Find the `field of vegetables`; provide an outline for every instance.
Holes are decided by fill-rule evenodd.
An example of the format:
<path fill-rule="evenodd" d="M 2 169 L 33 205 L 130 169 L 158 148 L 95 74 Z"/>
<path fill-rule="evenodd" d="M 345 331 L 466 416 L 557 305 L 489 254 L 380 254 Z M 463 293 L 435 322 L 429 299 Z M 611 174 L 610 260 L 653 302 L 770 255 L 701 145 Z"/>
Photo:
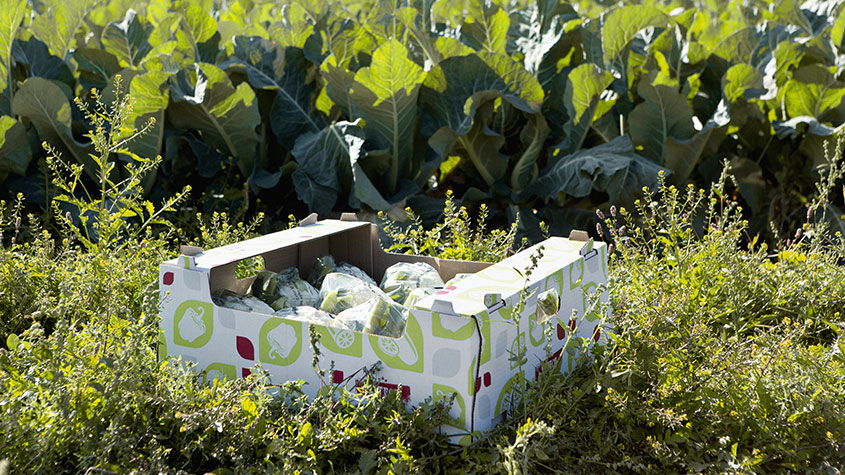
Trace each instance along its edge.
<path fill-rule="evenodd" d="M 845 120 L 845 7 L 841 0 L 585 0 L 572 3 L 542 0 L 291 0 L 0 0 L 0 473 L 547 473 L 840 472 L 845 463 L 845 169 L 840 132 Z M 399 244 L 427 238 L 429 254 L 444 256 L 497 256 L 510 228 L 531 242 L 579 228 L 613 243 L 610 270 L 611 315 L 608 343 L 570 375 L 545 370 L 531 385 L 519 413 L 467 447 L 451 446 L 436 429 L 447 417 L 440 399 L 407 411 L 399 396 L 367 386 L 306 401 L 295 383 L 270 397 L 258 367 L 249 378 L 208 385 L 180 367 L 158 360 L 158 265 L 187 243 L 210 248 L 285 227 L 290 217 L 355 211 L 362 219 L 403 218 L 408 207 L 428 230 L 446 217 L 440 233 L 402 234 L 403 222 L 387 227 Z M 485 238 L 470 228 L 479 210 L 493 234 Z"/>

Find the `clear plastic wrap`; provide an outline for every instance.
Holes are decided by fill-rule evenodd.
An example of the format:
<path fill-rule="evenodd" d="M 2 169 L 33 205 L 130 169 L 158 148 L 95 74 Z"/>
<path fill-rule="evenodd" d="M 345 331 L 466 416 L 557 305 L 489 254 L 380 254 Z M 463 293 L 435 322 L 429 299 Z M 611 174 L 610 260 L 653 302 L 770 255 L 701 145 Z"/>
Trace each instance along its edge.
<path fill-rule="evenodd" d="M 320 290 L 320 296 L 321 300 L 320 309 L 327 312 L 337 315 L 343 311 L 361 304 L 369 300 L 374 297 L 385 295 L 379 288 L 362 280 L 347 274 L 333 272 L 326 275 Z"/>
<path fill-rule="evenodd" d="M 222 307 L 243 311 L 270 314 L 274 314 L 274 309 L 264 302 L 254 296 L 238 294 L 229 290 L 224 290 L 213 293 L 212 299 L 215 304 Z"/>
<path fill-rule="evenodd" d="M 413 308 L 414 304 L 420 300 L 434 293 L 437 290 L 433 288 L 424 288 L 420 287 L 410 291 L 407 296 L 403 303 L 404 307 L 409 309 Z"/>
<path fill-rule="evenodd" d="M 302 321 L 311 324 L 317 324 L 329 327 L 340 328 L 347 328 L 342 323 L 336 320 L 328 313 L 319 309 L 309 306 L 298 306 L 296 307 L 289 307 L 283 308 L 273 313 L 273 315 L 288 319 Z"/>
<path fill-rule="evenodd" d="M 316 288 L 300 278 L 298 270 L 294 266 L 277 273 L 262 270 L 256 277 L 251 288 L 251 294 L 270 305 L 275 311 L 287 307 L 310 306 L 317 306 L 320 301 L 320 295 Z"/>
<path fill-rule="evenodd" d="M 337 264 L 331 255 L 325 255 L 317 258 L 312 268 L 311 274 L 309 276 L 309 281 L 315 288 L 320 288 L 325 277 L 332 272 L 350 275 L 377 287 L 377 283 L 365 272 L 360 268 L 344 262 Z"/>
<path fill-rule="evenodd" d="M 383 295 L 379 295 L 368 300 L 364 303 L 348 309 L 337 315 L 336 320 L 342 323 L 351 329 L 357 331 L 396 338 L 401 337 L 407 320 L 408 310 L 391 299 Z"/>
<path fill-rule="evenodd" d="M 411 291 L 416 288 L 428 288 L 443 287 L 444 283 L 440 277 L 438 272 L 431 265 L 421 262 L 414 263 L 400 262 L 391 266 L 386 270 L 383 278 L 380 287 L 390 298 L 397 302 L 404 302 Z"/>

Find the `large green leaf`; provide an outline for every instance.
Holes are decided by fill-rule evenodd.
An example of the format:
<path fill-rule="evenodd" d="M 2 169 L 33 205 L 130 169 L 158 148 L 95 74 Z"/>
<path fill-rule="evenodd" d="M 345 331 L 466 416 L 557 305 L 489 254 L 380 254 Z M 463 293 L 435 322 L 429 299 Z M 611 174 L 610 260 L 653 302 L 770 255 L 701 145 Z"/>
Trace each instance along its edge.
<path fill-rule="evenodd" d="M 515 192 L 519 192 L 528 186 L 537 178 L 538 172 L 537 161 L 543 149 L 546 137 L 549 135 L 550 130 L 545 120 L 541 114 L 536 114 L 531 116 L 528 123 L 521 131 L 520 137 L 525 149 L 516 161 L 511 176 L 511 187 Z"/>
<path fill-rule="evenodd" d="M 69 52 L 76 47 L 76 36 L 78 31 L 85 29 L 85 20 L 88 14 L 96 7 L 100 0 L 73 0 L 64 2 L 58 2 L 52 5 L 47 12 L 36 16 L 32 23 L 32 31 L 38 39 L 46 43 L 54 55 L 64 59 Z"/>
<path fill-rule="evenodd" d="M 531 187 L 529 193 L 548 199 L 556 199 L 561 192 L 574 197 L 585 197 L 595 190 L 608 193 L 610 203 L 614 203 L 630 201 L 640 193 L 643 186 L 652 186 L 656 184 L 658 172 L 662 170 L 669 174 L 668 170 L 637 154 L 627 136 L 619 136 L 611 141 L 589 149 L 583 149 L 559 159 L 539 177 Z"/>
<path fill-rule="evenodd" d="M 274 42 L 256 37 L 244 37 L 240 36 L 233 39 L 233 57 L 220 65 L 225 68 L 236 63 L 244 67 L 251 85 L 257 89 L 275 90 L 276 94 L 270 115 L 272 129 L 282 145 L 290 150 L 298 136 L 303 133 L 320 131 L 324 125 L 324 121 L 314 106 L 315 87 L 313 74 L 309 74 L 310 64 L 305 57 L 302 49 L 295 47 L 284 48 Z"/>
<path fill-rule="evenodd" d="M 498 151 L 504 143 L 504 137 L 487 126 L 493 109 L 492 102 L 497 98 L 505 99 L 517 112 L 533 115 L 539 111 L 543 98 L 543 91 L 536 79 L 517 63 L 502 55 L 481 54 L 449 58 L 443 61 L 426 76 L 420 99 L 432 121 L 425 126 L 430 130 L 434 130 L 429 143 L 442 159 L 455 147 L 471 160 L 477 171 L 488 186 L 505 176 L 508 166 L 508 158 L 500 155 Z M 529 164 L 533 159 L 533 151 L 530 150 L 520 166 L 518 182 L 523 183 L 525 171 L 531 168 Z"/>
<path fill-rule="evenodd" d="M 475 15 L 470 15 L 462 25 L 461 32 L 465 42 L 477 50 L 484 52 L 504 54 L 507 41 L 507 33 L 510 26 L 510 19 L 505 11 L 495 7 L 492 11 L 477 11 Z"/>
<path fill-rule="evenodd" d="M 142 22 L 134 10 L 129 9 L 122 22 L 111 22 L 103 31 L 101 41 L 106 50 L 115 55 L 120 62 L 121 66 L 138 66 L 152 49 L 149 38 L 152 27 Z"/>
<path fill-rule="evenodd" d="M 722 101 L 713 116 L 692 137 L 685 139 L 670 137 L 664 142 L 662 164 L 673 172 L 669 179 L 672 184 L 683 184 L 691 174 L 708 149 L 714 143 L 720 142 L 730 121 L 726 102 Z M 712 153 L 717 152 L 712 149 Z"/>
<path fill-rule="evenodd" d="M 785 104 L 788 117 L 809 116 L 821 119 L 822 114 L 839 106 L 845 96 L 845 83 L 837 80 L 835 75 L 829 70 L 820 65 L 815 64 L 801 67 L 794 73 L 794 77 L 785 84 Z"/>
<path fill-rule="evenodd" d="M 356 71 L 350 97 L 366 123 L 366 135 L 371 149 L 386 150 L 390 157 L 387 181 L 387 193 L 391 195 L 396 192 L 399 178 L 413 175 L 417 170 L 413 164 L 414 132 L 418 114 L 417 97 L 425 75 L 424 71 L 407 57 L 407 49 L 397 40 L 390 40 L 379 47 L 373 54 L 371 65 Z"/>
<path fill-rule="evenodd" d="M 94 178 L 96 174 L 92 161 L 87 154 L 91 148 L 77 142 L 74 138 L 71 129 L 71 104 L 60 87 L 51 81 L 40 77 L 32 77 L 25 80 L 15 95 L 12 106 L 13 113 L 30 121 L 35 127 L 41 141 L 45 141 L 62 153 L 64 159 L 72 158 L 85 166 L 85 171 Z"/>
<path fill-rule="evenodd" d="M 193 70 L 181 70 L 171 82 L 171 94 L 173 102 L 167 110 L 168 118 L 175 127 L 183 129 L 196 130 L 219 150 L 236 158 L 239 168 L 246 178 L 251 176 L 255 166 L 256 149 L 259 140 L 256 130 L 261 121 L 255 94 L 246 82 L 235 87 L 224 71 L 213 65 L 205 63 L 198 63 Z"/>
<path fill-rule="evenodd" d="M 219 39 L 216 20 L 204 9 L 200 6 L 195 4 L 188 4 L 182 12 L 179 27 L 176 31 L 176 50 L 185 56 L 181 61 L 200 62 L 216 62 L 217 51 L 217 43 L 214 38 Z"/>
<path fill-rule="evenodd" d="M 600 117 L 599 108 L 602 93 L 613 83 L 613 76 L 610 72 L 602 71 L 592 63 L 583 63 L 572 70 L 567 78 L 564 96 L 564 104 L 569 120 L 564 124 L 563 129 L 565 136 L 564 141 L 557 146 L 565 149 L 569 152 L 573 152 L 579 149 L 592 123 Z M 606 112 L 607 108 L 602 108 Z"/>
<path fill-rule="evenodd" d="M 8 116 L 0 116 L 0 182 L 11 172 L 21 175 L 24 175 L 31 158 L 31 149 L 26 134 L 26 130 L 24 126 L 13 118 Z"/>
<path fill-rule="evenodd" d="M 421 101 L 437 127 L 449 127 L 457 136 L 468 132 L 472 125 L 476 110 L 487 101 L 500 97 L 519 110 L 530 114 L 538 112 L 543 101 L 544 93 L 542 88 L 535 78 L 517 63 L 505 56 L 492 54 L 480 54 L 476 55 L 452 57 L 444 60 L 427 74 L 421 92 Z"/>
<path fill-rule="evenodd" d="M 679 92 L 676 87 L 660 83 L 659 74 L 652 74 L 653 79 L 641 78 L 638 88 L 638 93 L 644 100 L 630 113 L 628 122 L 631 139 L 642 155 L 652 159 L 658 163 L 664 163 L 664 146 L 669 139 L 686 140 L 692 137 L 696 132 L 693 122 L 693 113 L 687 101 L 686 95 Z"/>
<path fill-rule="evenodd" d="M 653 7 L 641 5 L 630 5 L 615 10 L 606 16 L 602 29 L 602 42 L 605 64 L 609 64 L 614 61 L 634 38 L 640 30 L 650 26 L 655 27 L 663 27 L 669 24 L 669 19 L 666 14 Z"/>
<path fill-rule="evenodd" d="M 722 86 L 725 98 L 731 103 L 740 99 L 749 100 L 760 96 L 766 92 L 764 88 L 763 77 L 753 66 L 745 63 L 740 63 L 732 66 L 726 73 L 722 80 Z"/>
<path fill-rule="evenodd" d="M 67 85 L 68 95 L 75 84 L 74 76 L 66 62 L 55 56 L 51 55 L 46 45 L 42 42 L 35 38 L 31 38 L 26 41 L 15 40 L 12 51 L 14 59 L 17 64 L 26 65 L 29 70 L 29 76 L 36 76 L 54 80 Z"/>
<path fill-rule="evenodd" d="M 13 42 L 16 36 L 20 24 L 26 12 L 27 0 L 0 0 L 0 114 L 9 114 L 11 110 L 11 106 L 14 82 L 11 74 L 12 64 L 12 52 Z"/>
<path fill-rule="evenodd" d="M 161 153 L 164 134 L 165 111 L 168 105 L 170 94 L 167 82 L 171 75 L 162 71 L 151 71 L 132 77 L 129 87 L 129 93 L 134 99 L 135 103 L 129 118 L 131 124 L 139 130 L 152 118 L 155 122 L 146 134 L 130 142 L 128 148 L 131 152 L 141 157 L 150 158 L 157 156 Z"/>
<path fill-rule="evenodd" d="M 467 133 L 457 136 L 449 127 L 441 127 L 429 140 L 429 145 L 442 157 L 457 155 L 468 158 L 480 176 L 488 186 L 492 186 L 496 181 L 504 178 L 508 167 L 508 158 L 500 153 L 500 150 L 505 143 L 505 137 L 490 128 L 488 124 L 493 113 L 494 109 L 492 101 L 488 101 L 479 107 L 473 121 L 473 125 Z"/>
<path fill-rule="evenodd" d="M 91 48 L 77 48 L 73 53 L 73 57 L 76 61 L 78 66 L 78 77 L 83 86 L 87 88 L 96 88 L 101 90 L 108 86 L 111 81 L 114 74 L 121 70 L 119 62 L 114 55 L 104 50 Z"/>
<path fill-rule="evenodd" d="M 361 202 L 376 210 L 384 210 L 389 208 L 389 204 L 384 200 L 372 184 L 358 162 L 363 155 L 364 133 L 359 121 L 335 123 L 318 132 L 308 132 L 300 136 L 292 152 L 298 165 L 292 177 L 299 199 L 306 203 L 311 211 L 324 214 L 332 210 L 337 202 L 338 194 L 345 190 L 350 190 L 350 205 L 357 207 Z"/>

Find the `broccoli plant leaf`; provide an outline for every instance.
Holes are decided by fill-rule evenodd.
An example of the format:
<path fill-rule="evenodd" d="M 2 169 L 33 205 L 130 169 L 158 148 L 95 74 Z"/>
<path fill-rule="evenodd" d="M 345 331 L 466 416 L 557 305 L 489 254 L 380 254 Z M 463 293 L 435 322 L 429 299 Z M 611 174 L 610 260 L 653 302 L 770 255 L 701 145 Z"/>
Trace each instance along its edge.
<path fill-rule="evenodd" d="M 669 22 L 667 15 L 653 7 L 642 5 L 630 5 L 615 10 L 608 14 L 601 29 L 604 62 L 609 65 L 613 62 L 634 38 L 640 30 L 650 26 L 657 27 L 666 26 Z"/>
<path fill-rule="evenodd" d="M 102 32 L 101 42 L 106 50 L 115 55 L 120 62 L 121 66 L 138 66 L 152 49 L 149 38 L 152 27 L 143 23 L 134 10 L 128 9 L 122 22 L 110 22 Z"/>
<path fill-rule="evenodd" d="M 20 24 L 24 17 L 27 4 L 27 0 L 0 0 L 0 114 L 10 114 L 14 82 L 11 72 L 12 68 L 12 47 Z"/>
<path fill-rule="evenodd" d="M 27 65 L 29 68 L 29 77 L 35 76 L 58 81 L 67 85 L 69 89 L 75 84 L 74 76 L 66 62 L 50 53 L 46 45 L 42 42 L 35 38 L 31 38 L 27 41 L 15 40 L 12 51 L 15 63 Z"/>
<path fill-rule="evenodd" d="M 635 153 L 631 140 L 626 136 L 620 136 L 608 142 L 589 149 L 583 149 L 560 158 L 539 177 L 530 187 L 530 193 L 547 199 L 556 199 L 559 193 L 564 193 L 574 197 L 585 197 L 595 190 L 608 193 L 610 203 L 631 201 L 640 191 L 643 186 L 652 186 L 656 184 L 658 172 L 662 170 L 668 174 L 672 172 Z"/>
<path fill-rule="evenodd" d="M 609 72 L 600 70 L 596 65 L 589 63 L 584 63 L 573 69 L 567 78 L 564 96 L 564 105 L 566 109 L 566 115 L 569 119 L 565 124 L 563 129 L 565 134 L 564 141 L 558 146 L 564 148 L 569 152 L 573 152 L 579 149 L 592 123 L 599 118 L 599 107 L 602 94 L 613 81 L 613 75 Z M 608 108 L 604 108 L 605 113 Z"/>
<path fill-rule="evenodd" d="M 396 193 L 400 177 L 412 176 L 419 168 L 413 162 L 415 127 L 418 115 L 417 96 L 425 75 L 423 69 L 409 59 L 406 48 L 397 40 L 390 40 L 380 46 L 373 54 L 371 65 L 358 70 L 355 75 L 350 96 L 366 124 L 366 132 L 370 149 L 388 150 L 390 163 L 387 173 L 387 194 Z"/>
<path fill-rule="evenodd" d="M 69 156 L 84 165 L 86 172 L 92 177 L 97 177 L 93 162 L 88 155 L 91 148 L 77 142 L 72 135 L 71 126 L 71 104 L 60 87 L 51 81 L 40 77 L 32 77 L 25 80 L 15 95 L 12 105 L 12 110 L 14 114 L 27 119 L 34 125 L 41 141 L 45 141 L 62 153 L 66 160 Z"/>
<path fill-rule="evenodd" d="M 692 137 L 696 132 L 692 119 L 693 115 L 685 94 L 680 93 L 674 85 L 662 83 L 660 73 L 651 75 L 653 79 L 641 78 L 638 88 L 638 93 L 644 100 L 629 114 L 629 132 L 633 143 L 639 149 L 641 154 L 659 163 L 664 163 L 664 146 L 668 139 L 686 140 Z"/>
<path fill-rule="evenodd" d="M 275 90 L 276 94 L 270 114 L 272 130 L 281 144 L 289 150 L 293 148 L 296 138 L 303 133 L 309 132 L 314 133 L 318 132 L 324 127 L 324 121 L 314 106 L 315 84 L 308 70 L 310 64 L 306 58 L 302 49 L 295 47 L 283 47 L 271 41 L 257 37 L 246 37 L 240 36 L 233 39 L 233 57 L 220 65 L 225 68 L 233 64 L 239 64 L 245 68 L 250 84 L 257 89 Z"/>
<path fill-rule="evenodd" d="M 101 90 L 107 87 L 115 73 L 121 70 L 119 62 L 115 56 L 107 51 L 93 48 L 77 48 L 73 53 L 73 57 L 76 61 L 78 66 L 78 76 L 83 86 L 87 88 L 96 88 Z"/>
<path fill-rule="evenodd" d="M 21 175 L 25 174 L 28 165 L 31 159 L 31 149 L 27 137 L 25 127 L 19 122 L 13 118 L 8 116 L 0 116 L 0 182 L 11 172 Z"/>
<path fill-rule="evenodd" d="M 151 71 L 134 76 L 131 80 L 129 87 L 129 93 L 136 102 L 128 118 L 138 131 L 145 126 L 151 118 L 155 121 L 145 135 L 136 138 L 127 144 L 128 150 L 137 155 L 143 157 L 151 158 L 160 154 L 164 136 L 164 125 L 165 111 L 169 103 L 170 92 L 167 86 L 167 82 L 171 75 L 163 71 Z"/>
<path fill-rule="evenodd" d="M 197 63 L 193 70 L 187 69 L 180 70 L 171 82 L 172 105 L 167 109 L 169 119 L 175 127 L 185 130 L 197 130 L 220 150 L 236 158 L 239 169 L 247 177 L 251 176 L 255 167 L 256 148 L 259 140 L 256 128 L 261 122 L 255 94 L 246 82 L 234 87 L 224 71 L 213 65 L 205 63 Z"/>
<path fill-rule="evenodd" d="M 66 2 L 57 2 L 51 5 L 48 11 L 35 17 L 32 23 L 32 31 L 38 39 L 46 43 L 53 54 L 64 60 L 67 54 L 76 47 L 76 32 L 84 27 L 86 17 L 98 4 L 100 0 L 77 0 Z"/>
<path fill-rule="evenodd" d="M 785 86 L 785 98 L 787 117 L 811 116 L 820 119 L 824 113 L 839 106 L 845 96 L 845 84 L 837 80 L 833 73 L 822 66 L 816 64 L 801 67 L 795 71 L 793 79 L 788 80 Z"/>
<path fill-rule="evenodd" d="M 352 122 L 343 121 L 330 125 L 318 132 L 308 132 L 300 136 L 292 152 L 298 166 L 293 175 L 293 181 L 298 197 L 307 204 L 311 211 L 324 214 L 332 210 L 342 190 L 350 190 L 350 205 L 357 207 L 361 203 L 367 204 L 370 208 L 380 210 L 388 209 L 389 205 L 373 186 L 358 162 L 363 155 L 363 148 L 365 137 L 360 121 Z"/>

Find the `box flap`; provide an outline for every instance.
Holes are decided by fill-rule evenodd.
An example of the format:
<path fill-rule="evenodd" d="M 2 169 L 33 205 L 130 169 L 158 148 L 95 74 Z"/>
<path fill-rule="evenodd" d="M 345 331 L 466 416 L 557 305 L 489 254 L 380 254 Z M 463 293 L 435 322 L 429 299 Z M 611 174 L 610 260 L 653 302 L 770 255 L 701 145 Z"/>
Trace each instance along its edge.
<path fill-rule="evenodd" d="M 266 235 L 209 250 L 195 255 L 196 267 L 202 269 L 209 269 L 263 254 L 273 251 L 285 246 L 300 244 L 307 241 L 321 238 L 359 227 L 369 227 L 370 223 L 366 222 L 331 220 L 323 220 L 316 223 L 303 225 L 298 227 Z"/>
<path fill-rule="evenodd" d="M 540 282 L 553 273 L 582 258 L 580 251 L 585 243 L 558 237 L 554 237 L 484 269 L 458 282 L 453 289 L 447 289 L 419 301 L 414 307 L 435 312 L 435 307 L 443 304 L 435 301 L 450 301 L 453 314 L 467 316 L 476 315 L 488 309 L 490 302 L 485 302 L 486 295 L 499 294 L 503 300 L 508 300 L 521 292 L 525 283 L 523 275 L 525 271 L 531 264 L 531 256 L 535 255 L 539 246 L 543 245 L 543 257 L 539 260 L 528 284 L 529 286 Z M 606 244 L 597 241 L 593 247 L 594 251 Z"/>

